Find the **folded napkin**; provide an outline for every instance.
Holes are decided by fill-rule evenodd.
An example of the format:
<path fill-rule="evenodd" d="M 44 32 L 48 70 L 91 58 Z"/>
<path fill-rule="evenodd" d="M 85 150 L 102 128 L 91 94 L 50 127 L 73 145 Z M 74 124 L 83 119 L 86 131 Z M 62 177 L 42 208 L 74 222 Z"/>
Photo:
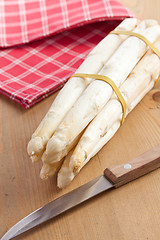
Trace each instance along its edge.
<path fill-rule="evenodd" d="M 124 18 L 133 16 L 128 9 L 116 0 L 27 0 L 1 0 L 0 5 L 0 92 L 19 103 L 26 108 L 30 107 L 62 87 L 67 80 L 76 70 L 93 47 L 122 21 Z"/>

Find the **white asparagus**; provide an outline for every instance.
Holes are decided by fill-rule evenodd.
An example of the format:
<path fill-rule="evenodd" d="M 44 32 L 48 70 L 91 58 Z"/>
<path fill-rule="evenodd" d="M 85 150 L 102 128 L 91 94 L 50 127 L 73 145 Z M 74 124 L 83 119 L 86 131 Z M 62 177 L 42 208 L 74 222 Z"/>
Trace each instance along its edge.
<path fill-rule="evenodd" d="M 45 164 L 44 162 L 40 172 L 40 177 L 42 180 L 46 180 L 52 176 L 55 175 L 55 174 L 60 168 L 63 162 L 63 158 L 62 160 L 53 164 Z"/>
<path fill-rule="evenodd" d="M 40 178 L 44 180 L 45 180 L 54 175 L 60 168 L 62 164 L 64 159 L 63 158 L 59 161 L 51 164 L 45 163 L 43 163 L 40 173 Z M 67 153 L 78 143 L 81 136 L 82 136 L 83 132 L 79 134 L 73 142 L 72 144 L 71 144 L 67 147 L 66 148 Z"/>
<path fill-rule="evenodd" d="M 81 94 L 92 80 L 93 79 L 89 79 L 83 80 L 82 78 L 74 77 L 69 80 L 62 89 L 57 96 L 46 115 L 39 125 L 35 132 L 34 132 L 30 141 L 28 144 L 27 151 L 33 162 L 40 160 L 43 152 L 48 141 L 53 134 L 55 130 L 62 120 L 66 114 L 76 101 Z M 110 34 L 101 41 L 90 53 L 76 72 L 86 73 L 90 73 L 94 74 L 98 73 L 103 66 L 106 61 L 110 58 L 115 51 L 120 45 L 128 36 L 120 35 Z M 139 20 L 134 18 L 130 19 L 125 19 L 115 30 L 125 30 L 132 31 L 138 24 Z M 152 25 L 157 24 L 153 20 Z"/>
<path fill-rule="evenodd" d="M 50 164 L 47 166 L 47 165 L 45 162 L 44 165 L 42 168 L 41 173 L 41 178 L 43 178 L 43 179 L 47 177 L 42 177 L 44 176 L 42 175 L 47 176 L 47 170 L 48 172 L 48 176 L 51 176 L 50 172 L 51 174 L 52 172 L 52 176 L 58 169 L 57 168 L 57 164 L 55 161 L 55 167 L 54 167 L 54 163 Z M 146 20 L 145 23 L 148 27 L 153 26 L 157 24 L 157 21 L 156 23 L 153 19 L 153 21 L 149 20 Z M 53 167 L 54 169 L 54 171 L 52 171 L 52 169 Z M 61 164 L 58 164 L 59 167 Z"/>
<path fill-rule="evenodd" d="M 120 126 L 120 122 L 122 117 L 122 108 L 120 103 L 114 94 L 114 98 L 109 101 L 102 110 L 97 116 L 90 124 L 82 136 L 73 153 L 68 155 L 65 159 L 61 168 L 59 172 L 57 181 L 58 187 L 62 188 L 68 185 L 88 161 L 105 145 L 116 132 Z M 158 56 L 154 54 L 152 50 L 148 50 L 144 57 L 140 61 L 120 88 L 120 90 L 127 104 L 127 111 L 126 115 L 138 104 L 148 91 L 150 91 L 154 85 L 155 80 L 156 80 L 160 73 L 160 60 Z M 154 44 L 160 52 L 160 39 Z"/>
<path fill-rule="evenodd" d="M 95 80 L 90 84 L 77 101 L 66 116 L 62 122 L 57 128 L 52 138 L 47 142 L 46 150 L 42 156 L 42 162 L 50 164 L 61 160 L 65 156 L 67 155 L 66 146 L 70 146 L 76 137 L 89 123 L 100 111 L 110 98 L 112 94 L 112 89 L 110 85 L 106 83 L 101 81 Z M 105 75 L 111 78 L 115 82 L 118 87 L 122 84 L 139 60 L 144 54 L 148 47 L 144 42 L 136 37 L 130 37 L 122 43 L 118 49 L 112 56 L 102 69 L 99 74 Z M 160 35 L 160 26 L 148 27 L 145 21 L 143 21 L 134 32 L 138 32 L 147 38 L 150 42 L 154 42 Z"/>

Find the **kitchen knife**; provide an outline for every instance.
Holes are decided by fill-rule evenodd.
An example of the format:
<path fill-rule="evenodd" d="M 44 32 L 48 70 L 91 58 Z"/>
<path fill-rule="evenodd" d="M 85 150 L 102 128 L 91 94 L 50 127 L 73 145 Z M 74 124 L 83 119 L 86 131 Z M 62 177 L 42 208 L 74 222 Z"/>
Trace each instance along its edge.
<path fill-rule="evenodd" d="M 139 156 L 133 159 L 129 162 L 118 166 L 114 166 L 109 168 L 106 168 L 103 175 L 87 183 L 64 195 L 49 203 L 38 209 L 21 220 L 10 229 L 0 240 L 7 240 L 11 239 L 44 222 L 52 218 L 93 197 L 100 193 L 112 188 L 116 188 L 121 186 L 154 170 L 160 167 L 160 144 L 147 152 L 146 152 Z"/>

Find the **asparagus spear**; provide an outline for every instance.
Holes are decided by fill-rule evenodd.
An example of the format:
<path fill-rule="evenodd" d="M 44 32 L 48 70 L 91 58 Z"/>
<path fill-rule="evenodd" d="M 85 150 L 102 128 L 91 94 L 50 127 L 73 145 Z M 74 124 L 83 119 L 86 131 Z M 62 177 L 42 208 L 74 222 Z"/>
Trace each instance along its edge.
<path fill-rule="evenodd" d="M 41 170 L 40 175 L 41 179 L 45 180 L 54 175 L 60 168 L 62 164 L 64 159 L 62 158 L 61 160 L 57 162 L 52 164 L 45 163 L 44 162 L 42 167 Z M 72 143 L 72 144 L 67 147 L 66 146 L 66 151 L 68 152 L 77 144 L 79 140 L 82 135 L 83 132 L 79 134 Z"/>
<path fill-rule="evenodd" d="M 112 90 L 111 86 L 106 83 L 101 81 L 95 80 L 90 84 L 77 101 L 66 116 L 62 122 L 57 128 L 51 139 L 48 142 L 46 146 L 46 150 L 42 156 L 42 162 L 52 164 L 55 162 L 60 161 L 63 157 L 67 155 L 66 147 L 68 147 L 81 132 L 89 123 L 100 111 L 110 98 L 112 94 Z M 118 87 L 122 84 L 133 68 L 146 51 L 147 47 L 145 43 L 139 39 L 135 37 L 130 37 L 125 41 L 124 41 L 118 49 L 104 66 L 99 74 L 101 74 L 109 77 L 115 82 Z M 140 33 L 148 39 L 149 41 L 154 42 L 160 35 L 160 26 L 148 27 L 144 20 L 134 31 Z"/>
<path fill-rule="evenodd" d="M 117 99 L 114 94 L 112 99 L 107 103 L 103 109 L 89 125 L 86 130 L 82 136 L 73 153 L 71 153 L 66 157 L 60 170 L 58 176 L 58 187 L 62 188 L 69 184 L 87 162 L 105 145 L 116 132 L 120 126 L 120 122 L 122 117 L 122 109 L 121 105 Z M 154 54 L 152 50 L 148 50 L 144 57 L 140 61 L 120 88 L 120 90 L 127 103 L 127 114 L 138 104 L 148 91 L 150 91 L 154 85 L 155 80 L 156 80 L 160 73 L 160 60 L 158 56 Z M 160 52 L 160 38 L 155 44 L 155 45 Z"/>
<path fill-rule="evenodd" d="M 81 94 L 92 80 L 93 79 L 88 79 L 84 80 L 78 77 L 74 77 L 69 80 L 62 89 L 57 96 L 50 108 L 48 112 L 36 130 L 33 134 L 27 148 L 29 156 L 30 156 L 33 162 L 39 161 L 45 148 L 46 144 L 66 114 L 76 101 Z M 110 58 L 115 51 L 120 45 L 128 36 L 111 34 L 106 37 L 93 49 L 79 68 L 76 72 L 86 73 L 90 73 L 94 74 L 98 73 L 103 66 L 106 61 Z M 131 31 L 136 27 L 139 21 L 134 18 L 130 19 L 125 19 L 115 30 L 127 30 Z M 153 25 L 157 23 L 154 20 Z"/>

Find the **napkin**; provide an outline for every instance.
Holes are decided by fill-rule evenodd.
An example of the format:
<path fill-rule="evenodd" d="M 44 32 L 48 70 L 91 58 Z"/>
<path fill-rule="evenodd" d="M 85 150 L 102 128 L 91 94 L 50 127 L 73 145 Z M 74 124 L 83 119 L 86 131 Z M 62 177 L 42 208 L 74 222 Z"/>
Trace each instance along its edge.
<path fill-rule="evenodd" d="M 1 0 L 0 3 L 0 93 L 19 103 L 25 108 L 29 108 L 35 104 L 48 96 L 62 87 L 68 79 L 80 65 L 86 56 L 91 50 L 101 40 L 125 18 L 133 16 L 128 9 L 116 0 L 27 0 Z"/>

